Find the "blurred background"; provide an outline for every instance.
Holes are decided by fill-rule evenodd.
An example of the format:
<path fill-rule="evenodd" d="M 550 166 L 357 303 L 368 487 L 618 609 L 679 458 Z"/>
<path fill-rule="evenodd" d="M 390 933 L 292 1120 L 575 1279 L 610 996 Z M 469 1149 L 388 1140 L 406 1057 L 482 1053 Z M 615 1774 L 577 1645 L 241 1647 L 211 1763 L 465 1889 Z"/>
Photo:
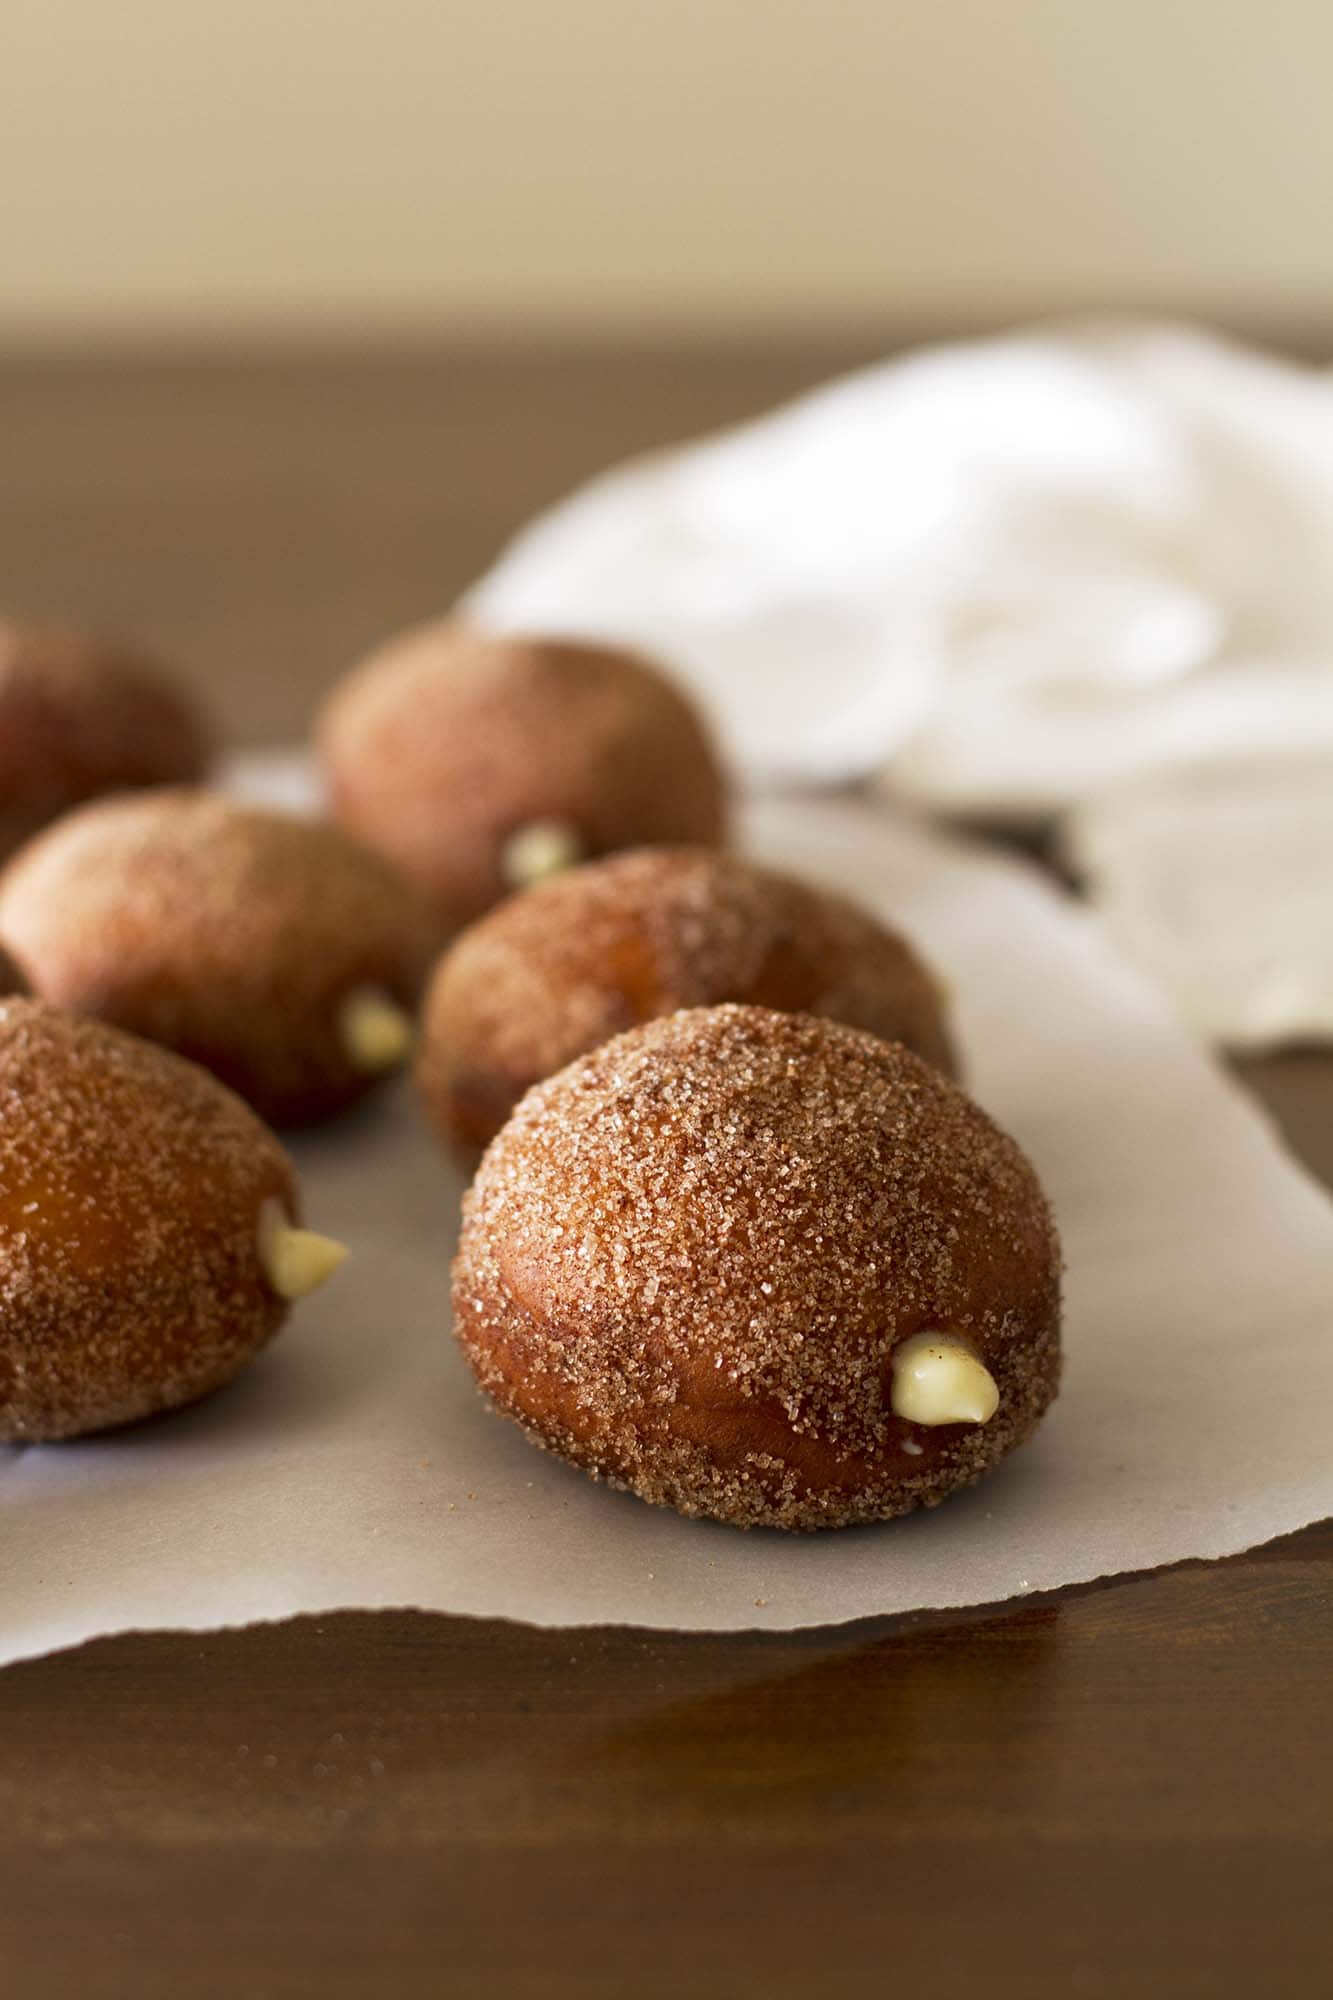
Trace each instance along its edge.
<path fill-rule="evenodd" d="M 1079 306 L 1166 307 L 1306 344 L 1323 342 L 1333 314 L 1327 206 L 1333 183 L 1333 11 L 1321 0 L 515 0 L 7 0 L 0 91 L 0 330 L 10 346 L 329 340 L 498 341 L 832 337 L 878 342 Z"/>
<path fill-rule="evenodd" d="M 1187 313 L 1303 353 L 1321 353 L 1333 328 L 1332 125 L 1333 11 L 1319 0 L 925 0 L 380 0 L 7 0 L 0 89 L 0 603 L 59 611 L 143 635 L 216 693 L 232 741 L 299 734 L 315 693 L 379 634 L 448 604 L 534 511 L 620 457 L 756 412 L 842 368 L 926 338 L 998 328 L 1034 315 L 1109 307 Z"/>

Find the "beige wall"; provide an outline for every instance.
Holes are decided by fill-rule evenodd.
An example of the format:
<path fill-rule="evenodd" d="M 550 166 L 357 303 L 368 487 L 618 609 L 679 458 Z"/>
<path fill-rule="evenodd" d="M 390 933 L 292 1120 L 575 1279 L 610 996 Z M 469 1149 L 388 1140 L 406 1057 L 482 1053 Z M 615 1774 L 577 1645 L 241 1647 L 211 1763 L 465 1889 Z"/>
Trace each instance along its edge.
<path fill-rule="evenodd" d="M 548 330 L 692 326 L 745 329 L 774 318 L 803 326 L 984 316 L 1083 302 L 1160 302 L 1247 319 L 1333 324 L 1333 0 L 560 0 L 0 0 L 0 336 L 246 331 Z"/>

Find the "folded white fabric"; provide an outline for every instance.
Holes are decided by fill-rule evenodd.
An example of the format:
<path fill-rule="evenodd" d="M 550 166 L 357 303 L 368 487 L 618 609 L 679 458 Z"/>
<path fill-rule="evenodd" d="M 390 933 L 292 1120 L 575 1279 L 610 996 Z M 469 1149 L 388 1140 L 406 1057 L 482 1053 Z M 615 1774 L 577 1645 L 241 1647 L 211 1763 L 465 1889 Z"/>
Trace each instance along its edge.
<path fill-rule="evenodd" d="M 470 615 L 499 629 L 546 629 L 639 643 L 673 662 L 713 713 L 734 758 L 752 782 L 828 784 L 880 774 L 931 808 L 1031 823 L 1097 794 L 1100 827 L 1114 818 L 1116 791 L 1153 773 L 1159 801 L 1171 772 L 1236 755 L 1239 787 L 1253 752 L 1324 754 L 1333 780 L 1333 378 L 1170 324 L 1077 323 L 919 353 L 850 375 L 753 424 L 605 475 L 527 530 L 464 601 Z M 1199 1009 L 1199 982 L 1223 964 L 1243 915 L 1221 894 L 1206 899 L 1210 930 L 1182 985 L 1182 951 L 1148 952 L 1191 1016 L 1223 1039 L 1253 1040 L 1254 1026 L 1242 988 Z M 1094 878 L 1139 949 L 1155 918 L 1154 853 L 1102 839 Z M 1329 1031 L 1305 1002 L 1304 933 L 1292 924 L 1282 934 L 1292 976 L 1266 987 L 1264 1037 Z M 1292 895 L 1300 857 L 1282 840 L 1281 878 L 1260 874 L 1274 843 L 1258 825 L 1246 877 L 1254 894 Z M 1182 814 L 1195 792 L 1181 779 Z"/>
<path fill-rule="evenodd" d="M 1063 827 L 1063 845 L 1073 866 L 1084 875 L 1118 944 L 1166 986 L 1184 1016 L 1204 1037 L 1257 1053 L 1296 1039 L 1333 1041 L 1333 790 L 1328 750 L 1316 756 L 1228 760 L 1147 776 L 1076 808 Z"/>

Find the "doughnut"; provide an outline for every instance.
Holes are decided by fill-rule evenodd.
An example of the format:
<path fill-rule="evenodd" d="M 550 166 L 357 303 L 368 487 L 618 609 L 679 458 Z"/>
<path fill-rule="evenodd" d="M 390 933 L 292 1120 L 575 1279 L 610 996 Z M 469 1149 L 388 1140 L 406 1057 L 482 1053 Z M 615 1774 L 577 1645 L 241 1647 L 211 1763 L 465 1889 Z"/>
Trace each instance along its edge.
<path fill-rule="evenodd" d="M 271 1132 L 231 1093 L 197 1066 L 125 1033 L 30 999 L 0 1000 L 0 1440 L 13 1443 L 63 1439 L 116 1426 L 197 1400 L 229 1381 L 280 1327 L 293 1299 L 312 1289 L 341 1261 L 342 1247 L 298 1226 L 298 1189 L 291 1164 Z"/>
<path fill-rule="evenodd" d="M 455 1333 L 480 1385 L 531 1440 L 643 1500 L 736 1525 L 806 1530 L 886 1519 L 938 1501 L 976 1480 L 1029 1436 L 1057 1391 L 1059 1371 L 1060 1254 L 1052 1217 L 1033 1168 L 1018 1147 L 950 1079 L 902 1046 L 830 1020 L 733 1004 L 681 1012 L 627 1031 L 530 1090 L 486 1153 L 467 1199 L 452 1284 Z"/>
<path fill-rule="evenodd" d="M 581 860 L 631 846 L 677 842 L 716 842 L 724 835 L 725 784 L 714 750 L 692 705 L 657 668 L 622 651 L 549 640 L 487 637 L 449 621 L 422 626 L 387 643 L 335 690 L 318 724 L 319 749 L 335 815 L 348 829 L 399 865 L 431 898 L 452 929 L 475 919 L 508 892 Z"/>
<path fill-rule="evenodd" d="M 591 1048 L 640 1022 L 684 1008 L 735 1001 L 824 1015 L 903 1043 L 950 1074 L 953 1064 L 941 990 L 907 942 L 854 903 L 720 850 L 664 848 L 629 852 L 577 868 L 516 895 L 462 934 L 446 952 L 427 992 L 418 1057 L 418 1082 L 432 1122 L 445 1139 L 465 1149 L 489 1142 L 527 1089 Z"/>
<path fill-rule="evenodd" d="M 245 806 L 206 791 L 181 789 L 125 796 L 84 805 L 29 842 L 0 875 L 0 933 L 38 995 L 172 1048 L 209 1068 L 272 1123 L 287 1127 L 313 1123 L 353 1103 L 407 1061 L 413 1032 L 412 1011 L 441 938 L 432 911 L 389 866 L 336 829 Z"/>
<path fill-rule="evenodd" d="M 205 728 L 192 703 L 160 668 L 134 651 L 60 625 L 21 625 L 0 621 L 0 859 L 68 808 L 102 793 L 199 779 L 210 760 Z"/>

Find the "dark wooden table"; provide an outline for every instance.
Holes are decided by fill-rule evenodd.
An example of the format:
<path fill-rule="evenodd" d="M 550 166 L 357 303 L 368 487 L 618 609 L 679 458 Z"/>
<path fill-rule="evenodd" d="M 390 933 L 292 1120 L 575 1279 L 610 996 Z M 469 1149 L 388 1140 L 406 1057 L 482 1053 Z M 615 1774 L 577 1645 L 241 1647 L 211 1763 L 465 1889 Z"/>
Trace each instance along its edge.
<path fill-rule="evenodd" d="M 735 2000 L 899 1990 L 912 1996 L 1318 1995 L 1329 1991 L 1333 1684 L 1333 1529 L 1325 1525 L 1244 1557 L 962 1614 L 924 1615 L 782 1637 L 555 1631 L 414 1614 L 347 1614 L 211 1636 L 120 1637 L 0 1673 L 0 1993 L 31 1999 L 287 2000 L 287 1996 L 666 1996 Z M 0 376 L 0 603 L 62 609 L 151 637 L 207 690 L 233 741 L 298 735 L 320 688 L 373 638 L 445 604 L 529 511 L 608 459 L 758 408 L 852 356 L 740 351 L 168 364 L 9 363 Z M 1299 1153 L 1333 1183 L 1333 1061 L 1299 1055 L 1245 1068 Z"/>

